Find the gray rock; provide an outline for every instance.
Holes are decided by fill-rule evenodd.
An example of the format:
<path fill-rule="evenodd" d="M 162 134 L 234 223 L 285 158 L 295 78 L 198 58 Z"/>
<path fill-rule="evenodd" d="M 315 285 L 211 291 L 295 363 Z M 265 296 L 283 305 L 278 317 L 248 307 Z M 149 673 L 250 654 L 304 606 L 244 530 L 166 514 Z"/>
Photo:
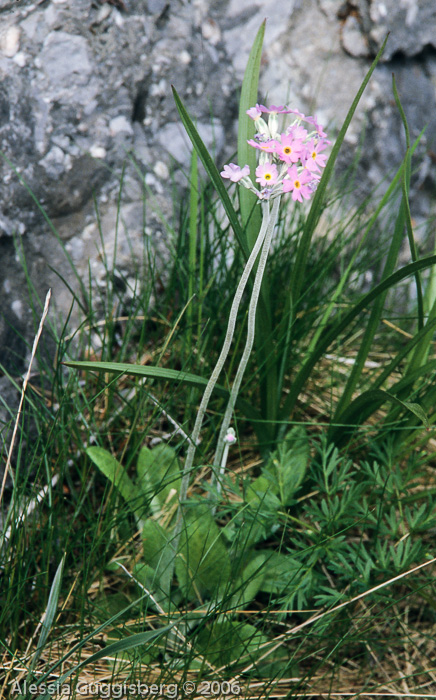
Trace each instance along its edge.
<path fill-rule="evenodd" d="M 352 15 L 348 15 L 343 24 L 341 32 L 341 40 L 344 50 L 352 56 L 357 57 L 368 57 L 370 54 L 368 40 L 364 33 L 362 24 L 356 16 Z"/>
<path fill-rule="evenodd" d="M 384 53 L 383 60 L 388 62 L 397 52 L 409 57 L 419 55 L 428 45 L 436 49 L 436 4 L 431 0 L 370 0 L 370 16 L 371 24 L 369 36 L 375 50 L 381 46 L 388 32 L 391 32 L 388 44 Z"/>

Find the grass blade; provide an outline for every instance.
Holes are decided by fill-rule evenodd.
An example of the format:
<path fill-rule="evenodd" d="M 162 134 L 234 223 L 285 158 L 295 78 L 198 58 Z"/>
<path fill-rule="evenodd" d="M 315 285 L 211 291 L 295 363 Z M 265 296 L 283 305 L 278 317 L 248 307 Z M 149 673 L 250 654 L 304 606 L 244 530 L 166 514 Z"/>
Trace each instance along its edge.
<path fill-rule="evenodd" d="M 238 133 L 238 164 L 242 167 L 247 163 L 250 167 L 250 171 L 254 173 L 256 166 L 256 151 L 246 141 L 254 137 L 255 131 L 254 121 L 246 114 L 246 110 L 257 104 L 259 75 L 266 20 L 264 20 L 259 29 L 250 52 L 242 84 L 239 108 Z M 251 251 L 261 226 L 261 214 L 260 207 L 255 206 L 258 200 L 255 194 L 243 187 L 238 187 L 239 194 L 240 212 L 242 224 L 246 232 L 247 242 Z"/>
<path fill-rule="evenodd" d="M 181 100 L 173 85 L 172 87 L 173 95 L 181 119 L 187 133 L 203 165 L 212 181 L 218 195 L 224 208 L 237 240 L 245 257 L 248 258 L 249 252 L 246 235 L 241 226 L 236 212 L 233 206 L 219 172 Z"/>
<path fill-rule="evenodd" d="M 198 157 L 194 148 L 191 157 L 190 182 L 189 222 L 189 250 L 188 273 L 188 299 L 192 300 L 194 293 L 194 289 L 196 269 L 197 235 L 197 225 L 199 200 L 198 181 Z M 193 314 L 192 301 L 187 308 L 187 317 L 188 335 L 187 344 L 189 349 L 192 348 Z"/>
<path fill-rule="evenodd" d="M 368 236 L 380 214 L 384 209 L 389 201 L 402 177 L 405 160 L 403 160 L 401 164 L 390 184 L 365 228 L 364 234 L 354 252 L 348 265 L 337 286 L 325 312 L 311 340 L 308 350 L 309 354 L 313 350 L 320 336 L 323 332 L 334 308 L 349 278 L 354 266 L 356 260 L 366 241 Z M 423 134 L 423 130 L 418 136 L 413 145 L 411 151 L 412 156 L 415 151 Z"/>
<path fill-rule="evenodd" d="M 293 383 L 289 394 L 283 406 L 281 413 L 282 419 L 287 419 L 294 407 L 300 392 L 309 377 L 314 366 L 328 348 L 359 314 L 363 310 L 375 299 L 386 290 L 418 271 L 436 265 L 436 255 L 423 258 L 415 263 L 410 264 L 395 272 L 389 277 L 381 282 L 372 290 L 363 297 L 342 319 L 332 326 L 332 328 L 323 335 L 314 351 L 308 358 L 299 371 Z"/>
<path fill-rule="evenodd" d="M 65 562 L 65 555 L 64 555 L 56 571 L 51 588 L 47 605 L 41 624 L 42 627 L 36 650 L 31 663 L 30 670 L 33 670 L 45 646 L 56 612 L 60 593 L 63 570 Z"/>
<path fill-rule="evenodd" d="M 388 401 L 411 413 L 421 421 L 427 430 L 429 426 L 428 419 L 422 407 L 416 403 L 402 400 L 395 396 L 392 392 L 377 389 L 363 392 L 359 397 L 355 399 L 339 417 L 339 424 L 331 434 L 331 441 L 340 444 L 346 439 L 350 439 L 354 428 L 361 424 L 383 404 Z M 350 430 L 347 430 L 345 426 L 350 426 Z"/>
<path fill-rule="evenodd" d="M 333 168 L 341 146 L 358 104 L 363 93 L 384 51 L 388 37 L 386 37 L 359 90 L 351 106 L 334 145 L 314 197 L 299 245 L 293 270 L 291 291 L 294 308 L 298 302 L 306 274 L 306 266 L 312 238 L 320 216 L 323 201 L 328 183 L 333 173 Z"/>
<path fill-rule="evenodd" d="M 250 167 L 250 171 L 254 173 L 257 162 L 256 150 L 248 144 L 247 140 L 253 137 L 256 130 L 252 119 L 247 115 L 246 111 L 257 103 L 259 76 L 266 21 L 264 19 L 258 31 L 249 56 L 242 85 L 239 106 L 238 133 L 238 163 L 241 167 L 247 163 Z M 261 286 L 260 304 L 256 321 L 256 352 L 258 360 L 257 365 L 265 368 L 260 377 L 260 389 L 262 409 L 262 414 L 272 420 L 276 417 L 278 406 L 277 366 L 272 355 L 266 350 L 269 345 L 267 339 L 271 338 L 272 330 L 271 314 L 272 308 L 266 275 Z M 258 201 L 256 195 L 245 188 L 238 187 L 241 220 L 244 228 L 249 249 L 253 248 L 261 227 L 261 208 L 255 205 Z M 264 424 L 262 441 L 267 442 L 272 436 L 268 424 Z"/>
<path fill-rule="evenodd" d="M 399 97 L 397 89 L 394 75 L 392 75 L 392 83 L 395 102 L 400 113 L 405 132 L 407 153 L 406 156 L 406 166 L 403 175 L 402 182 L 404 209 L 405 207 L 405 221 L 412 261 L 415 262 L 418 258 L 414 237 L 411 219 L 411 215 L 409 201 L 409 189 L 411 166 L 410 139 L 410 134 L 406 116 Z M 418 321 L 418 330 L 422 329 L 424 325 L 424 309 L 422 287 L 420 275 L 417 271 L 415 276 L 417 297 Z"/>
<path fill-rule="evenodd" d="M 354 391 L 360 378 L 375 335 L 380 323 L 381 315 L 382 315 L 386 296 L 388 289 L 378 296 L 371 311 L 369 319 L 351 372 L 336 408 L 333 422 L 337 422 L 339 415 L 343 412 L 350 402 Z M 389 278 L 392 274 L 396 265 L 402 242 L 406 215 L 405 202 L 403 197 L 395 225 L 394 233 L 386 260 L 382 276 L 382 280 Z M 406 168 L 407 158 L 403 166 Z"/>
<path fill-rule="evenodd" d="M 187 372 L 152 366 L 137 365 L 128 363 L 110 362 L 76 361 L 65 361 L 62 364 L 75 369 L 102 372 L 117 373 L 121 376 L 124 375 L 166 380 L 169 381 L 182 383 L 199 388 L 203 388 L 207 385 L 208 380 L 202 377 Z M 259 417 L 257 412 L 250 403 L 238 397 L 237 406 L 243 411 L 247 418 L 254 419 Z M 224 387 L 218 384 L 213 388 L 218 394 L 227 398 L 230 392 Z"/>
<path fill-rule="evenodd" d="M 117 490 L 132 510 L 136 517 L 138 528 L 141 529 L 143 524 L 142 518 L 146 509 L 146 504 L 142 502 L 141 494 L 138 490 L 138 488 L 129 477 L 122 464 L 105 449 L 97 446 L 87 448 L 86 453 L 91 460 Z"/>
<path fill-rule="evenodd" d="M 145 632 L 137 633 L 113 643 L 101 649 L 90 656 L 80 663 L 73 667 L 56 679 L 57 686 L 61 686 L 72 674 L 76 673 L 86 666 L 106 657 L 111 656 L 120 652 L 135 648 L 149 643 L 161 636 L 170 630 L 172 626 L 168 625 L 162 628 Z M 42 700 L 49 700 L 54 696 L 48 692 L 43 695 L 37 695 Z"/>

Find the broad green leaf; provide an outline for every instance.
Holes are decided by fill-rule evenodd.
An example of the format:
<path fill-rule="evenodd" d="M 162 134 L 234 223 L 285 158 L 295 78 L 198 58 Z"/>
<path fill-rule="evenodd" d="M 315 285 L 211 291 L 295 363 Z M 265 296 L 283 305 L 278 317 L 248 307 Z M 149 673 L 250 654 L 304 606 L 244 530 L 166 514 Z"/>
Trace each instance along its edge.
<path fill-rule="evenodd" d="M 172 85 L 173 96 L 181 119 L 187 133 L 197 153 L 212 181 L 226 213 L 237 240 L 245 257 L 248 258 L 249 254 L 249 249 L 247 244 L 246 235 L 241 226 L 238 217 L 229 197 L 225 186 L 218 170 L 200 136 L 195 126 L 174 87 Z"/>
<path fill-rule="evenodd" d="M 283 506 L 290 505 L 295 494 L 303 480 L 308 466 L 310 453 L 308 440 L 306 432 L 303 426 L 294 426 L 283 441 L 279 444 L 276 450 L 271 456 L 270 460 L 263 471 L 264 475 L 270 480 L 270 486 L 278 495 Z"/>
<path fill-rule="evenodd" d="M 265 578 L 268 574 L 268 568 L 265 564 L 269 557 L 263 553 L 253 557 L 244 568 L 241 575 L 237 579 L 232 587 L 235 591 L 232 597 L 229 607 L 230 611 L 249 606 L 259 591 Z"/>
<path fill-rule="evenodd" d="M 107 619 L 108 616 L 120 615 L 125 621 L 129 619 L 129 611 L 126 612 L 126 605 L 128 607 L 129 599 L 125 592 L 119 591 L 115 592 L 107 591 L 109 592 L 104 592 L 96 598 L 95 602 L 96 618 L 99 619 Z M 115 567 L 119 572 L 119 566 Z"/>
<path fill-rule="evenodd" d="M 238 164 L 242 167 L 247 164 L 251 167 L 249 172 L 254 173 L 256 166 L 257 158 L 255 149 L 247 143 L 247 139 L 252 139 L 255 133 L 254 121 L 245 113 L 258 102 L 258 86 L 263 42 L 265 30 L 265 19 L 259 29 L 250 52 L 242 84 L 239 108 L 238 131 Z M 246 231 L 247 241 L 250 250 L 252 249 L 260 229 L 261 223 L 261 214 L 260 207 L 256 206 L 258 199 L 255 194 L 243 187 L 238 188 L 242 224 Z"/>
<path fill-rule="evenodd" d="M 289 596 L 290 593 L 296 594 L 299 588 L 305 585 L 305 580 L 307 572 L 305 566 L 300 562 L 291 556 L 277 552 L 268 552 L 268 561 L 266 565 L 268 569 L 268 575 L 264 579 L 261 586 L 262 591 L 282 596 Z"/>
<path fill-rule="evenodd" d="M 245 500 L 249 503 L 255 502 L 259 502 L 260 499 L 263 499 L 264 495 L 271 489 L 271 483 L 266 477 L 262 475 L 258 477 L 248 485 L 246 492 Z"/>
<path fill-rule="evenodd" d="M 169 591 L 169 587 L 158 572 L 150 566 L 140 561 L 133 568 L 132 577 L 138 583 L 139 587 L 148 591 L 150 595 L 148 602 L 149 607 L 154 609 L 158 612 L 164 611 L 168 613 L 172 609 Z"/>
<path fill-rule="evenodd" d="M 114 486 L 127 503 L 139 520 L 144 514 L 146 507 L 143 495 L 134 484 L 123 467 L 108 451 L 103 448 L 95 446 L 87 449 L 86 453 L 92 461 L 109 480 Z"/>
<path fill-rule="evenodd" d="M 171 542 L 171 537 L 158 523 L 149 518 L 144 524 L 142 535 L 144 556 L 144 560 L 147 565 L 153 568 L 155 577 L 153 585 L 153 590 L 159 589 L 168 599 L 174 568 L 173 564 L 176 554 Z"/>
<path fill-rule="evenodd" d="M 265 647 L 258 648 L 262 645 L 266 644 L 269 640 L 267 636 L 259 632 L 254 626 L 239 622 L 226 620 L 216 622 L 211 625 L 207 625 L 201 630 L 196 639 L 196 644 L 201 653 L 207 658 L 209 662 L 218 667 L 225 666 L 239 662 L 245 665 L 256 660 L 256 657 L 265 652 Z"/>
<path fill-rule="evenodd" d="M 204 596 L 210 596 L 220 588 L 228 584 L 230 573 L 230 558 L 218 528 L 208 508 L 202 507 L 189 509 L 186 513 L 179 546 L 175 570 L 180 587 L 185 597 L 191 599 L 197 598 L 202 600 Z"/>
<path fill-rule="evenodd" d="M 150 506 L 154 514 L 159 514 L 165 504 L 169 504 L 173 502 L 180 490 L 181 473 L 180 466 L 177 456 L 173 448 L 163 442 L 151 450 L 144 446 L 140 451 L 137 464 L 138 480 L 138 485 L 143 493 L 147 496 L 147 500 L 151 498 Z"/>
<path fill-rule="evenodd" d="M 111 373 L 119 373 L 120 376 L 124 375 L 133 376 L 146 377 L 152 379 L 158 379 L 181 383 L 199 388 L 203 388 L 208 384 L 208 379 L 183 371 L 169 369 L 161 367 L 138 365 L 128 363 L 110 362 L 76 361 L 69 361 L 61 363 L 67 366 L 75 369 Z M 249 402 L 243 400 L 238 397 L 236 405 L 249 419 L 254 420 L 260 417 L 258 413 Z M 229 391 L 217 383 L 214 388 L 214 391 L 227 399 L 229 395 Z"/>
<path fill-rule="evenodd" d="M 275 492 L 271 487 L 271 481 L 261 474 L 257 479 L 250 483 L 246 489 L 245 496 L 247 507 L 241 512 L 242 522 L 239 528 L 238 541 L 241 548 L 248 549 L 255 544 L 268 538 L 275 528 L 277 521 L 277 512 L 280 508 L 280 501 Z"/>

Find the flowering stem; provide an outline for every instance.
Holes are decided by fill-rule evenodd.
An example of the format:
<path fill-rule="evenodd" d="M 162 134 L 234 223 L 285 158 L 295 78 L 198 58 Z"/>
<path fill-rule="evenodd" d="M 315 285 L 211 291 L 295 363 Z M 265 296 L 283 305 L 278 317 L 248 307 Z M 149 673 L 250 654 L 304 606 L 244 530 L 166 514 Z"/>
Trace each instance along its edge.
<path fill-rule="evenodd" d="M 182 504 L 186 500 L 190 476 L 193 465 L 196 449 L 202 425 L 209 401 L 230 350 L 236 324 L 238 311 L 246 285 L 267 233 L 269 218 L 269 206 L 267 202 L 262 203 L 263 216 L 262 225 L 257 239 L 244 269 L 233 300 L 230 312 L 225 340 L 219 358 L 206 386 L 199 408 L 189 444 L 182 477 L 179 500 L 179 507 L 173 542 L 174 548 L 177 552 L 182 524 Z"/>
<path fill-rule="evenodd" d="M 245 346 L 231 391 L 221 427 L 213 463 L 215 465 L 220 465 L 219 472 L 219 477 L 223 475 L 225 469 L 228 450 L 228 445 L 225 439 L 230 425 L 234 408 L 239 392 L 242 381 L 253 346 L 255 334 L 256 311 L 265 268 L 278 215 L 280 202 L 280 196 L 274 200 L 271 213 L 265 206 L 263 210 L 263 216 L 262 229 L 266 225 L 266 231 L 254 283 L 249 307 L 247 337 Z M 221 487 L 219 478 L 217 486 L 219 492 Z M 227 450 L 224 456 L 225 447 Z"/>

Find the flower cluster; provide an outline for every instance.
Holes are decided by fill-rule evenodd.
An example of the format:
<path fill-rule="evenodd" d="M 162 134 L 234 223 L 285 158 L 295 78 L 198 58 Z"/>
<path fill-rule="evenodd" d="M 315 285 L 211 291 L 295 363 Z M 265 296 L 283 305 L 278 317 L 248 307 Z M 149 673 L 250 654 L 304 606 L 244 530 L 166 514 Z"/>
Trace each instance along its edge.
<path fill-rule="evenodd" d="M 258 132 L 248 143 L 259 151 L 259 164 L 255 170 L 256 180 L 261 189 L 256 188 L 250 176 L 250 169 L 248 165 L 241 167 L 232 163 L 226 165 L 221 173 L 222 177 L 241 184 L 252 191 L 261 199 L 270 199 L 292 191 L 292 200 L 301 202 L 309 198 L 316 189 L 321 175 L 321 169 L 325 167 L 327 157 L 323 152 L 330 142 L 326 138 L 326 134 L 313 116 L 305 116 L 297 110 L 282 106 L 273 105 L 269 108 L 258 104 L 246 112 L 254 122 Z M 292 123 L 281 133 L 278 129 L 278 114 L 283 115 L 292 115 Z M 268 114 L 268 123 L 263 119 L 263 114 Z M 306 129 L 302 122 L 310 126 Z"/>

